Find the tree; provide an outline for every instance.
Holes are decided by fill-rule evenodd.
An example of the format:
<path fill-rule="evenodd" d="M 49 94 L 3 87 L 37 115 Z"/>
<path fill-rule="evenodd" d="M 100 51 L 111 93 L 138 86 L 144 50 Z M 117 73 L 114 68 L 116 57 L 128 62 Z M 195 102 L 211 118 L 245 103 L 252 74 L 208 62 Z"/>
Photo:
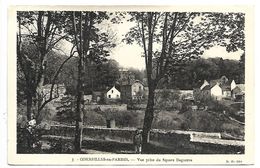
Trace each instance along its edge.
<path fill-rule="evenodd" d="M 136 79 L 142 81 L 143 81 L 144 78 L 146 78 L 145 71 L 143 70 L 141 70 L 133 68 L 129 68 L 129 70 L 128 71 L 134 74 L 135 78 Z"/>
<path fill-rule="evenodd" d="M 56 109 L 58 110 L 57 115 L 57 117 L 58 121 L 63 122 L 67 122 L 71 124 L 75 122 L 75 102 L 74 97 L 63 97 L 60 102 L 60 107 L 59 105 Z"/>
<path fill-rule="evenodd" d="M 240 58 L 239 62 L 239 66 L 240 78 L 240 83 L 245 83 L 245 53 L 243 53 Z"/>
<path fill-rule="evenodd" d="M 83 103 L 84 105 L 83 98 L 83 78 L 82 78 L 85 67 L 92 64 L 93 62 L 97 63 L 101 63 L 102 61 L 106 60 L 106 58 L 109 54 L 111 48 L 115 47 L 115 45 L 109 37 L 107 33 L 100 31 L 96 24 L 100 24 L 104 20 L 110 19 L 106 12 L 96 12 L 92 11 L 86 12 L 80 12 L 82 11 L 77 12 L 73 11 L 71 15 L 72 17 L 73 30 L 72 34 L 74 38 L 73 43 L 75 44 L 78 55 L 77 81 L 76 96 L 76 115 L 75 122 L 76 120 L 75 137 L 74 144 L 75 148 L 75 152 L 77 153 L 81 152 L 82 129 L 83 125 Z"/>
<path fill-rule="evenodd" d="M 42 93 L 43 93 L 42 89 L 46 73 L 48 55 L 52 50 L 57 49 L 57 45 L 60 41 L 68 38 L 66 31 L 64 26 L 67 21 L 67 12 L 35 11 L 21 11 L 17 13 L 17 21 L 18 25 L 17 38 L 17 53 L 18 69 L 21 73 L 25 88 L 24 91 L 26 96 L 27 106 L 27 120 L 31 119 L 33 113 L 37 115 L 36 116 L 36 121 L 41 111 L 45 106 L 45 105 L 51 101 L 56 98 L 53 94 L 54 87 L 57 78 L 62 69 L 63 65 L 73 56 L 73 50 L 71 50 L 70 56 L 61 63 L 56 70 L 51 80 L 52 88 L 51 86 L 49 99 L 44 101 Z M 32 108 L 36 108 L 35 109 L 34 113 Z"/>
<path fill-rule="evenodd" d="M 136 25 L 130 29 L 124 40 L 129 44 L 136 42 L 143 48 L 145 60 L 148 83 L 148 100 L 144 118 L 143 129 L 143 142 L 144 152 L 146 151 L 148 135 L 154 118 L 154 92 L 159 81 L 174 71 L 176 67 L 181 66 L 189 61 L 197 58 L 202 54 L 204 50 L 209 48 L 217 44 L 221 44 L 227 46 L 231 52 L 232 51 L 243 46 L 244 37 L 239 35 L 241 42 L 238 46 L 232 39 L 227 45 L 227 40 L 229 37 L 236 38 L 233 34 L 237 34 L 238 25 L 243 34 L 243 25 L 244 15 L 240 13 L 201 13 L 179 12 L 129 12 L 131 18 L 128 20 L 136 23 Z"/>
<path fill-rule="evenodd" d="M 91 93 L 91 91 L 100 90 L 104 90 L 115 85 L 119 77 L 119 66 L 118 62 L 112 59 L 109 59 L 99 64 L 89 64 L 85 71 L 86 72 L 84 75 L 84 89 L 85 93 Z"/>

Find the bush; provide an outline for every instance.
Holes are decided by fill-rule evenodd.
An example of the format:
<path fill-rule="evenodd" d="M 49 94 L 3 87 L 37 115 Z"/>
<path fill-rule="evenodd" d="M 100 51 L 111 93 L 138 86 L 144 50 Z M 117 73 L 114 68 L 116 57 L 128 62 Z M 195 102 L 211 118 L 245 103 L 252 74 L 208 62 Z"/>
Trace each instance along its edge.
<path fill-rule="evenodd" d="M 60 102 L 60 106 L 56 107 L 57 112 L 56 114 L 56 118 L 59 122 L 63 122 L 72 124 L 75 120 L 76 115 L 75 111 L 76 107 L 75 109 L 76 106 L 74 97 L 68 97 L 70 96 L 62 98 Z"/>
<path fill-rule="evenodd" d="M 94 111 L 90 111 L 86 110 L 84 112 L 84 125 L 92 125 L 105 126 L 106 124 L 106 118 L 101 114 Z"/>
<path fill-rule="evenodd" d="M 155 94 L 155 107 L 160 109 L 173 110 L 180 110 L 181 106 L 179 102 L 180 100 L 180 94 L 179 90 L 171 91 L 173 90 L 164 89 Z"/>
<path fill-rule="evenodd" d="M 183 112 L 191 111 L 191 102 L 183 101 L 181 103 L 180 110 L 179 108 L 180 113 L 185 113 Z"/>
<path fill-rule="evenodd" d="M 212 97 L 206 97 L 208 98 L 197 99 L 199 106 L 205 106 L 203 107 L 207 106 L 208 108 L 208 110 L 216 112 L 221 112 L 221 113 L 225 111 L 226 112 L 234 112 L 235 110 L 234 108 L 223 103 L 223 101 L 221 101 L 217 100 Z"/>
<path fill-rule="evenodd" d="M 41 151 L 41 146 L 40 139 L 41 135 L 38 129 L 34 128 L 29 129 L 29 125 L 28 124 L 26 128 L 21 128 L 17 127 L 17 153 L 40 153 Z"/>
<path fill-rule="evenodd" d="M 117 115 L 115 119 L 117 124 L 119 125 L 117 126 L 124 127 L 136 127 L 137 125 L 138 120 L 138 116 L 137 113 L 136 113 L 133 111 L 127 111 L 120 113 L 122 115 Z"/>

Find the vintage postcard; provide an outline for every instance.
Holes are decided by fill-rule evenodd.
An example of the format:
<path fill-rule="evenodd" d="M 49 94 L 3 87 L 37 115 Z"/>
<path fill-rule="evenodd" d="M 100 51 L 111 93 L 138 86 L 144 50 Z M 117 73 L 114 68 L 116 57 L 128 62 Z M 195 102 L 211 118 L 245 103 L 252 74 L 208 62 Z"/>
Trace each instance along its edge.
<path fill-rule="evenodd" d="M 208 6 L 14 6 L 9 7 L 8 27 L 8 163 L 14 165 L 193 165 L 202 164 L 235 165 L 254 164 L 254 115 L 253 102 L 254 84 L 253 57 L 254 18 L 252 6 Z"/>

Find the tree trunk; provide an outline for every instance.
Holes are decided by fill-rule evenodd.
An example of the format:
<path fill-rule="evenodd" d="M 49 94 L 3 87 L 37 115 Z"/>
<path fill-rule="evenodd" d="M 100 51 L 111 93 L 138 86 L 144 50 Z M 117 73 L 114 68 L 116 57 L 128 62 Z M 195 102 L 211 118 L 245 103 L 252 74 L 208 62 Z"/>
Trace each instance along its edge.
<path fill-rule="evenodd" d="M 74 143 L 75 147 L 75 152 L 80 154 L 82 142 L 82 136 L 83 118 L 83 110 L 82 106 L 83 102 L 83 93 L 82 80 L 83 62 L 83 46 L 82 23 L 82 12 L 80 12 L 80 18 L 79 22 L 80 30 L 79 44 L 80 46 L 78 47 L 79 51 L 78 50 L 79 56 L 78 67 L 78 71 L 77 88 L 77 92 L 76 111 L 76 122 L 75 139 Z"/>
<path fill-rule="evenodd" d="M 41 57 L 43 57 L 43 60 L 41 65 L 39 74 L 38 75 L 38 79 L 39 81 L 37 85 L 36 92 L 36 98 L 37 102 L 36 103 L 37 111 L 35 118 L 38 124 L 39 121 L 40 123 L 40 114 L 42 109 L 40 108 L 42 105 L 44 100 L 43 97 L 43 89 L 45 76 L 46 70 L 46 64 L 47 60 L 46 55 L 44 52 L 41 52 Z M 49 96 L 51 96 L 51 93 L 49 93 Z"/>
<path fill-rule="evenodd" d="M 154 104 L 155 88 L 154 86 L 150 86 L 149 89 L 148 100 L 146 109 L 145 113 L 143 126 L 142 139 L 143 152 L 145 153 L 146 152 L 148 148 L 147 143 L 148 145 L 148 138 L 151 127 L 153 121 L 154 115 Z"/>
<path fill-rule="evenodd" d="M 33 100 L 32 102 L 32 96 L 28 94 L 27 95 L 26 97 L 27 101 L 26 107 L 27 109 L 27 121 L 29 121 L 33 118 L 31 118 L 32 114 L 32 104 Z"/>
<path fill-rule="evenodd" d="M 76 153 L 80 153 L 82 145 L 82 136 L 83 124 L 82 120 L 80 121 L 77 120 L 76 122 L 75 133 L 75 139 L 74 143 L 75 147 L 75 151 Z"/>

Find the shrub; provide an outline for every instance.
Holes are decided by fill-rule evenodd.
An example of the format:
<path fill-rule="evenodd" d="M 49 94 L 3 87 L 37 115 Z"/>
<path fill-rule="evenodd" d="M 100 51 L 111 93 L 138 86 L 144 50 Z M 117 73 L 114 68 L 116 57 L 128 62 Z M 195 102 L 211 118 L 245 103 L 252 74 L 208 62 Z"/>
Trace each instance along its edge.
<path fill-rule="evenodd" d="M 118 125 L 118 126 L 125 127 L 136 127 L 137 125 L 138 120 L 138 116 L 137 113 L 136 113 L 133 111 L 124 111 L 126 112 L 122 112 L 121 115 L 119 115 L 115 118 L 116 122 Z"/>
<path fill-rule="evenodd" d="M 60 103 L 61 105 L 55 109 L 58 110 L 56 115 L 56 119 L 61 122 L 69 123 L 73 123 L 75 120 L 76 113 L 75 112 L 75 99 L 72 97 L 65 97 L 61 99 Z"/>
<path fill-rule="evenodd" d="M 216 98 L 211 97 L 207 97 L 207 98 L 196 99 L 199 103 L 198 102 L 199 106 L 208 106 L 208 110 L 216 112 L 221 112 L 221 113 L 225 111 L 226 112 L 234 112 L 235 110 L 234 108 L 223 103 L 223 101 L 219 100 L 221 101 L 214 99 Z"/>
<path fill-rule="evenodd" d="M 105 126 L 106 124 L 106 118 L 101 114 L 94 111 L 92 111 L 84 110 L 84 125 L 92 125 Z"/>
<path fill-rule="evenodd" d="M 180 110 L 180 105 L 178 103 L 180 100 L 180 94 L 179 90 L 174 90 L 174 91 L 166 89 L 164 89 L 155 94 L 155 107 L 160 109 L 175 110 Z"/>

